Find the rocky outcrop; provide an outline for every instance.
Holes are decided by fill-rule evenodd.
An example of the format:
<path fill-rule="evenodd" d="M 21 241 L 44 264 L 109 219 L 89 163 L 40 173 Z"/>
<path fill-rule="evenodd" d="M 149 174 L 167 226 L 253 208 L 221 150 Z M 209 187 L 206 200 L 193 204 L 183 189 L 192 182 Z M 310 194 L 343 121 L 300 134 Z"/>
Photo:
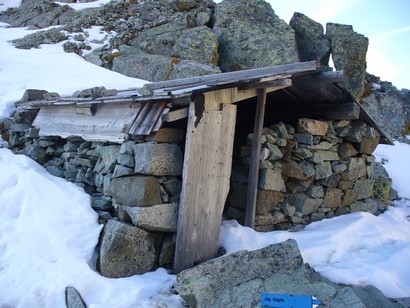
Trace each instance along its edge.
<path fill-rule="evenodd" d="M 328 23 L 326 26 L 326 34 L 330 41 L 332 50 L 331 51 L 334 64 L 337 70 L 344 70 L 344 71 L 348 79 L 348 81 L 341 83 L 358 101 L 362 96 L 365 88 L 366 66 L 366 55 L 369 42 L 366 37 L 354 31 L 352 26 L 332 23 Z"/>
<path fill-rule="evenodd" d="M 79 13 L 67 6 L 62 6 L 47 0 L 37 0 L 33 1 L 29 0 L 23 0 L 19 8 L 12 8 L 0 13 L 0 20 L 15 27 L 28 27 L 34 29 L 46 28 L 52 26 L 68 24 L 79 17 Z"/>
<path fill-rule="evenodd" d="M 307 295 L 312 295 L 321 301 L 324 307 L 402 307 L 398 303 L 385 297 L 379 290 L 371 286 L 363 287 L 338 285 L 329 281 L 313 270 L 308 264 L 304 264 L 296 242 L 292 239 L 254 251 L 241 251 L 220 258 L 205 262 L 193 268 L 184 271 L 178 274 L 175 289 L 190 307 L 258 307 L 261 303 L 261 293 L 269 293 Z"/>
<path fill-rule="evenodd" d="M 323 26 L 301 13 L 295 12 L 289 24 L 295 31 L 295 35 L 299 54 L 300 61 L 308 61 L 317 60 L 324 69 L 327 69 L 331 50 L 329 39 L 325 35 Z"/>
<path fill-rule="evenodd" d="M 409 127 L 410 121 L 410 107 L 408 90 L 404 90 L 400 91 L 389 82 L 383 82 L 374 76 L 368 74 L 367 83 L 368 92 L 366 96 L 361 98 L 360 103 L 373 118 L 375 119 L 376 123 L 383 123 L 383 130 L 393 139 L 398 139 L 402 141 L 406 141 L 403 136 L 410 133 Z"/>
<path fill-rule="evenodd" d="M 245 1 L 225 0 L 218 4 L 215 9 L 213 20 L 213 30 L 218 34 L 219 40 L 219 64 L 223 72 L 290 63 L 299 62 L 299 58 L 296 49 L 296 43 L 293 29 L 277 16 L 271 7 L 267 2 L 255 0 L 249 1 Z"/>

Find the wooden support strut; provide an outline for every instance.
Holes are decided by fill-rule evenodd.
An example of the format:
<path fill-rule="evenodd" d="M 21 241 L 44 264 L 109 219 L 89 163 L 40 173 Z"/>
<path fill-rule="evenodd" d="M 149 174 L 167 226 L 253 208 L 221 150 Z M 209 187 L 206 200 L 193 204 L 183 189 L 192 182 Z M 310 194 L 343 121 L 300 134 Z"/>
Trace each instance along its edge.
<path fill-rule="evenodd" d="M 256 202 L 257 194 L 258 178 L 260 157 L 261 147 L 261 143 L 262 133 L 264 121 L 264 117 L 266 101 L 266 88 L 260 88 L 258 91 L 258 97 L 255 118 L 254 129 L 254 133 L 252 142 L 252 146 L 250 166 L 248 182 L 247 195 L 246 215 L 245 220 L 245 226 L 249 227 L 254 228 L 255 215 L 256 211 Z"/>

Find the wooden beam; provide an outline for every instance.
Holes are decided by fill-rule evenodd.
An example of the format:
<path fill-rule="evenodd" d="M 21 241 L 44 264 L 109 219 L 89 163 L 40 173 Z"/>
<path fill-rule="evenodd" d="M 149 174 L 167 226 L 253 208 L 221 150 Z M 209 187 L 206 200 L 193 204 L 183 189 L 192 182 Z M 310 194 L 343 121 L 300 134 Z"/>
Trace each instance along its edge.
<path fill-rule="evenodd" d="M 237 88 L 225 88 L 227 89 L 216 90 L 203 93 L 205 100 L 205 108 L 208 109 L 220 110 L 220 104 L 223 103 L 231 103 L 236 101 L 237 92 Z"/>
<path fill-rule="evenodd" d="M 154 92 L 159 93 L 167 93 L 175 89 L 191 88 L 192 92 L 194 87 L 200 87 L 210 85 L 220 85 L 232 83 L 240 81 L 254 80 L 266 77 L 282 74 L 290 74 L 309 71 L 315 71 L 318 67 L 318 61 L 310 61 L 308 62 L 304 62 L 289 64 L 260 68 L 217 74 L 185 78 L 160 82 L 146 83 L 141 91 L 145 95 L 152 95 Z"/>
<path fill-rule="evenodd" d="M 266 89 L 266 93 L 268 93 L 272 92 L 292 86 L 292 81 L 290 78 L 288 78 L 277 80 L 271 82 L 268 86 L 266 83 L 263 87 Z M 259 95 L 259 88 L 255 88 L 251 88 L 243 89 L 239 89 L 237 92 L 236 98 L 235 102 L 236 102 L 248 99 Z"/>
<path fill-rule="evenodd" d="M 346 76 L 343 70 L 338 70 L 340 71 L 333 71 L 319 72 L 316 74 L 308 75 L 294 76 L 293 80 L 293 84 L 297 85 L 301 85 L 311 83 L 336 83 L 341 82 L 346 80 Z"/>
<path fill-rule="evenodd" d="M 283 121 L 305 117 L 321 118 L 331 120 L 358 119 L 360 115 L 360 106 L 356 102 L 334 103 L 310 104 L 285 104 L 275 105 L 274 102 L 272 104 L 268 104 L 266 115 L 266 119 L 279 119 Z"/>
<path fill-rule="evenodd" d="M 245 222 L 245 226 L 252 228 L 254 228 L 256 208 L 256 204 L 258 181 L 259 167 L 261 147 L 261 143 L 262 133 L 264 121 L 264 116 L 266 100 L 266 88 L 260 88 L 259 91 L 254 124 L 254 131 L 253 135 L 251 157 L 249 173 L 247 193 L 247 200 Z"/>
<path fill-rule="evenodd" d="M 105 104 L 99 105 L 97 113 L 93 116 L 78 114 L 76 109 L 76 105 L 63 105 L 42 107 L 33 123 L 33 126 L 40 129 L 39 136 L 59 136 L 63 138 L 67 138 L 71 136 L 78 136 L 88 141 L 107 141 L 117 143 L 121 143 L 128 138 L 128 130 L 132 122 L 139 112 L 141 107 L 140 103 L 129 104 Z"/>
<path fill-rule="evenodd" d="M 184 108 L 183 108 L 167 112 L 162 115 L 162 121 L 165 122 L 172 122 L 188 117 L 188 113 L 189 109 L 190 108 L 186 107 Z"/>
<path fill-rule="evenodd" d="M 97 110 L 97 108 L 98 104 L 76 104 L 76 113 L 78 114 L 82 114 L 87 115 L 94 116 Z"/>
<path fill-rule="evenodd" d="M 176 273 L 193 266 L 199 262 L 216 257 L 217 252 L 222 214 L 226 200 L 229 191 L 236 118 L 236 104 L 222 104 L 222 110 L 205 109 L 205 102 L 201 101 L 190 104 L 185 150 L 182 189 L 180 199 L 174 267 Z"/>

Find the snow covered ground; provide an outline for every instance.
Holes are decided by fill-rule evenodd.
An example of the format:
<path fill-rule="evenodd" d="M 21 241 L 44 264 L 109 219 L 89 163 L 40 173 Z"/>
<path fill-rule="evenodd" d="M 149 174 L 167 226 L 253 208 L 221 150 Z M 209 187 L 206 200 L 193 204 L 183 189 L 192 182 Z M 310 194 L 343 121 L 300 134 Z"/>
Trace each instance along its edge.
<path fill-rule="evenodd" d="M 142 275 L 117 279 L 104 278 L 96 272 L 93 256 L 101 227 L 97 222 L 97 216 L 90 206 L 90 197 L 73 184 L 52 176 L 43 168 L 25 156 L 16 155 L 3 148 L 0 153 L 0 307 L 64 307 L 64 291 L 66 286 L 73 286 L 80 292 L 89 307 L 182 307 L 182 300 L 170 292 L 170 287 L 175 281 L 175 276 L 162 269 Z M 312 223 L 300 232 L 278 232 L 258 233 L 233 221 L 224 221 L 221 228 L 220 244 L 230 253 L 244 249 L 256 249 L 291 238 L 297 241 L 305 261 L 329 279 L 340 283 L 377 286 L 387 297 L 410 297 L 410 269 L 408 262 L 410 255 L 410 145 L 397 143 L 393 146 L 380 145 L 375 152 L 378 159 L 382 159 L 401 198 L 383 214 L 376 217 L 368 213 L 356 213 Z M 76 55 L 64 53 L 61 44 L 29 50 L 17 50 L 6 41 L 24 36 L 32 31 L 21 29 L 7 29 L 3 24 L 0 28 L 0 117 L 9 116 L 14 102 L 20 99 L 26 88 L 44 89 L 68 96 L 77 90 L 98 86 L 121 89 L 141 86 L 144 81 L 126 77 L 92 65 Z M 6 4 L 21 2 L 0 0 L 0 9 L 4 9 Z"/>

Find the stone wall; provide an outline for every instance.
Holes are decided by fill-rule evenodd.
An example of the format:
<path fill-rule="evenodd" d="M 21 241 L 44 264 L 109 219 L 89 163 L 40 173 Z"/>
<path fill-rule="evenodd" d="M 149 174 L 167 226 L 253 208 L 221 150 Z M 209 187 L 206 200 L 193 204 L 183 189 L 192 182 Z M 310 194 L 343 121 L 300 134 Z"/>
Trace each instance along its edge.
<path fill-rule="evenodd" d="M 26 155 L 43 165 L 50 173 L 74 183 L 83 188 L 91 197 L 91 205 L 98 214 L 100 223 L 105 224 L 99 245 L 100 255 L 98 266 L 100 272 L 107 277 L 125 277 L 150 271 L 160 266 L 171 268 L 174 256 L 179 199 L 182 184 L 183 154 L 181 146 L 184 140 L 184 131 L 178 128 L 162 128 L 156 133 L 139 140 L 129 140 L 120 145 L 103 142 L 91 142 L 75 137 L 65 139 L 58 137 L 39 137 L 38 130 L 31 125 L 38 111 L 17 109 L 13 118 L 2 121 L 2 135 L 14 152 Z M 360 121 L 321 121 L 310 119 L 299 119 L 296 127 L 282 123 L 264 128 L 263 133 L 255 225 L 258 232 L 302 226 L 310 222 L 356 211 L 366 211 L 375 214 L 383 211 L 392 198 L 391 181 L 381 164 L 375 163 L 372 154 L 380 139 L 376 130 Z M 231 190 L 225 214 L 227 218 L 242 221 L 245 214 L 247 181 L 252 138 L 250 134 L 245 145 L 240 147 L 240 163 L 234 164 L 231 180 Z"/>
<path fill-rule="evenodd" d="M 380 138 L 376 130 L 361 121 L 321 121 L 310 119 L 300 119 L 295 127 L 281 122 L 263 129 L 260 167 L 257 200 L 255 227 L 257 231 L 268 231 L 276 229 L 287 229 L 291 227 L 352 212 L 364 211 L 376 214 L 384 210 L 391 198 L 390 182 L 380 178 L 381 172 L 374 173 L 374 167 L 384 169 L 375 160 L 372 154 L 379 142 Z M 243 222 L 246 205 L 247 178 L 253 134 L 249 134 L 245 145 L 241 147 L 240 160 L 233 168 L 231 189 L 226 216 Z"/>
<path fill-rule="evenodd" d="M 99 269 L 105 277 L 121 277 L 144 273 L 160 266 L 171 268 L 173 260 L 175 245 L 174 240 L 177 227 L 178 208 L 183 164 L 183 155 L 179 144 L 184 140 L 183 130 L 176 128 L 164 128 L 141 140 L 127 141 L 120 145 L 103 142 L 89 142 L 77 137 L 63 139 L 59 137 L 39 137 L 37 129 L 30 126 L 38 111 L 18 109 L 14 114 L 14 118 L 4 122 L 3 136 L 9 143 L 10 148 L 15 152 L 27 155 L 42 165 L 53 175 L 64 178 L 83 188 L 91 197 L 91 205 L 99 216 L 99 222 L 106 225 L 101 235 Z"/>

